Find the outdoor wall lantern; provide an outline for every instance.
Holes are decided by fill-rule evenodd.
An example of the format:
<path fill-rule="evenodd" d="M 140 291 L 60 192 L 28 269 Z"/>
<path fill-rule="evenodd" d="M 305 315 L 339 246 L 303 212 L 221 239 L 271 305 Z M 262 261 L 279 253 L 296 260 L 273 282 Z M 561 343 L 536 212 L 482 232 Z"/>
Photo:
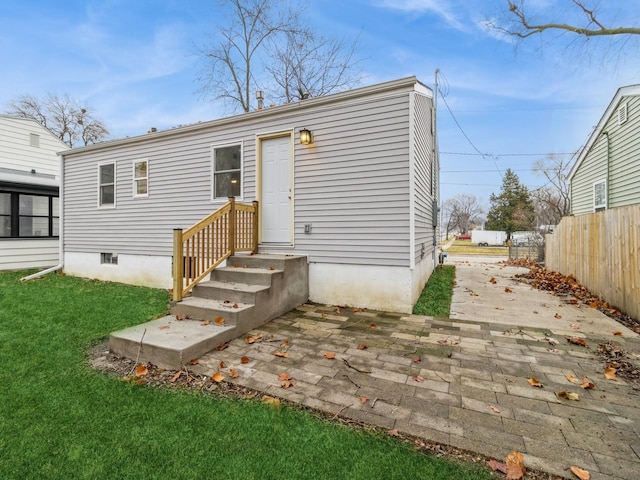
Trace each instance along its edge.
<path fill-rule="evenodd" d="M 300 143 L 304 145 L 309 145 L 313 143 L 312 133 L 311 133 L 308 129 L 304 128 L 300 130 Z"/>

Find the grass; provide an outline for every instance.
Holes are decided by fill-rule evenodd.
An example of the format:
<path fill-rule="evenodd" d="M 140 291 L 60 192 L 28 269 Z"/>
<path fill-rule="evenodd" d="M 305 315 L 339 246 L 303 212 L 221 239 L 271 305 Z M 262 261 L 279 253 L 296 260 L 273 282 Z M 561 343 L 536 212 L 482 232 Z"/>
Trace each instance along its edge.
<path fill-rule="evenodd" d="M 455 267 L 451 265 L 443 265 L 437 267 L 433 272 L 413 309 L 413 313 L 419 315 L 425 315 L 448 318 L 450 313 L 453 283 L 455 276 Z"/>
<path fill-rule="evenodd" d="M 508 256 L 508 247 L 500 246 L 479 247 L 475 244 L 471 243 L 471 240 L 455 240 L 452 246 L 447 249 L 445 253 L 452 254 L 461 254 L 497 256 Z"/>
<path fill-rule="evenodd" d="M 220 397 L 178 389 L 165 389 L 131 384 L 90 369 L 85 360 L 86 349 L 105 339 L 111 331 L 149 319 L 165 312 L 169 298 L 165 291 L 51 275 L 22 285 L 18 280 L 26 272 L 6 272 L 0 275 L 0 478 L 6 479 L 192 478 L 241 479 L 396 479 L 412 478 L 482 480 L 493 478 L 491 473 L 478 467 L 422 454 L 396 439 L 321 420 L 301 410 L 266 405 L 261 402 Z"/>

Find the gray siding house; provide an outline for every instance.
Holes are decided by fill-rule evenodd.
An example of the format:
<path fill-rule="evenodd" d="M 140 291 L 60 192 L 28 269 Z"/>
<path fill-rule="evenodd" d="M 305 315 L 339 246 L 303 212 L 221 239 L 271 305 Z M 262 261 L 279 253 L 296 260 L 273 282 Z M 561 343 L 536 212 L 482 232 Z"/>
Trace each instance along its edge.
<path fill-rule="evenodd" d="M 63 152 L 62 173 L 64 269 L 67 274 L 166 288 L 172 287 L 172 229 L 187 228 L 223 205 L 231 195 L 239 202 L 260 202 L 259 252 L 307 255 L 309 266 L 309 297 L 312 302 L 410 312 L 436 263 L 436 224 L 439 186 L 434 139 L 433 92 L 414 77 L 384 83 L 229 117 L 89 146 Z M 311 144 L 301 144 L 300 131 L 313 135 Z"/>
<path fill-rule="evenodd" d="M 34 119 L 0 115 L 0 270 L 50 267 L 58 264 L 60 252 L 58 238 L 60 160 L 56 153 L 69 147 Z"/>
<path fill-rule="evenodd" d="M 623 86 L 618 90 L 586 144 L 569 174 L 571 193 L 571 214 L 590 213 L 601 210 L 640 203 L 640 85 Z"/>

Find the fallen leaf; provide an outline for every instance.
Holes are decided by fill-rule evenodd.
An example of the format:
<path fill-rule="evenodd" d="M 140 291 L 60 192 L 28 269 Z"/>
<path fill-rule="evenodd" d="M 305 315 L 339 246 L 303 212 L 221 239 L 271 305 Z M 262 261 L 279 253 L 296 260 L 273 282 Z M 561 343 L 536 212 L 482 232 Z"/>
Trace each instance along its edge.
<path fill-rule="evenodd" d="M 244 337 L 246 338 L 244 339 L 246 344 L 252 344 L 261 339 L 263 337 L 262 333 L 257 335 Z"/>
<path fill-rule="evenodd" d="M 539 382 L 536 378 L 532 377 L 528 379 L 528 383 L 532 386 L 540 388 L 543 388 L 543 384 Z"/>
<path fill-rule="evenodd" d="M 199 360 L 197 359 L 193 359 L 188 362 L 192 365 L 196 365 L 199 364 Z"/>
<path fill-rule="evenodd" d="M 570 375 L 565 375 L 566 379 L 571 382 L 576 384 L 579 383 L 579 379 L 578 378 L 574 376 L 569 374 Z"/>
<path fill-rule="evenodd" d="M 526 472 L 523 455 L 519 451 L 515 450 L 507 455 L 505 462 L 507 469 L 507 480 L 519 480 L 523 477 Z"/>
<path fill-rule="evenodd" d="M 574 298 L 573 298 L 569 300 L 569 303 L 575 305 L 578 303 L 578 299 Z"/>
<path fill-rule="evenodd" d="M 273 271 L 274 269 L 275 271 L 275 267 L 271 266 L 270 265 L 269 270 Z"/>
<path fill-rule="evenodd" d="M 498 310 L 504 310 L 504 308 L 502 307 L 496 306 L 495 309 Z"/>
<path fill-rule="evenodd" d="M 418 375 L 412 377 L 414 381 L 421 383 L 424 382 L 424 378 L 422 376 Z"/>
<path fill-rule="evenodd" d="M 324 355 L 327 359 L 335 359 L 335 353 L 331 352 L 325 352 Z"/>
<path fill-rule="evenodd" d="M 595 384 L 588 379 L 588 377 L 584 377 L 580 385 L 581 388 L 586 389 L 593 389 L 595 388 Z"/>
<path fill-rule="evenodd" d="M 212 380 L 216 382 L 216 383 L 220 383 L 224 378 L 224 376 L 218 371 L 212 375 Z"/>
<path fill-rule="evenodd" d="M 209 322 L 211 321 L 207 320 L 203 322 L 202 321 L 200 325 L 203 326 L 207 326 L 211 323 Z"/>
<path fill-rule="evenodd" d="M 219 363 L 219 366 L 221 369 L 226 368 L 226 364 L 225 362 L 221 360 Z"/>
<path fill-rule="evenodd" d="M 389 430 L 388 433 L 390 435 L 396 437 L 400 436 L 400 433 L 398 429 L 391 429 L 393 430 Z"/>
<path fill-rule="evenodd" d="M 610 380 L 617 381 L 617 378 L 616 373 L 617 369 L 612 366 L 607 365 L 605 369 L 604 374 L 606 378 Z"/>
<path fill-rule="evenodd" d="M 615 331 L 611 333 L 614 335 L 617 336 L 621 336 L 624 334 L 620 331 Z"/>
<path fill-rule="evenodd" d="M 169 329 L 171 327 L 168 325 L 163 325 L 158 328 L 161 330 Z"/>
<path fill-rule="evenodd" d="M 285 371 L 278 376 L 278 380 L 281 381 L 291 380 L 292 377 L 287 373 Z"/>
<path fill-rule="evenodd" d="M 421 361 L 421 357 L 417 356 L 413 358 L 413 363 L 420 363 Z"/>
<path fill-rule="evenodd" d="M 551 352 L 549 353 L 559 354 L 560 352 L 560 350 L 553 348 L 547 348 L 547 351 Z"/>
<path fill-rule="evenodd" d="M 364 344 L 361 344 L 357 346 L 358 350 L 365 350 L 369 347 L 368 346 Z"/>
<path fill-rule="evenodd" d="M 237 303 L 234 303 L 232 307 L 233 308 L 235 309 L 239 308 L 239 307 Z"/>
<path fill-rule="evenodd" d="M 219 326 L 221 326 L 225 324 L 225 321 L 223 317 L 216 317 L 214 321 L 215 324 Z"/>
<path fill-rule="evenodd" d="M 341 312 L 340 307 L 336 307 L 334 311 L 335 311 L 336 314 L 340 314 Z"/>
<path fill-rule="evenodd" d="M 230 369 L 229 371 L 231 378 L 237 378 L 239 375 L 237 371 L 233 369 Z"/>
<path fill-rule="evenodd" d="M 459 341 L 455 340 L 451 340 L 450 343 L 453 346 L 459 345 L 460 343 Z"/>
<path fill-rule="evenodd" d="M 570 327 L 575 330 L 581 329 L 579 328 L 582 327 L 578 324 L 574 324 L 576 323 L 572 324 L 571 323 Z"/>
<path fill-rule="evenodd" d="M 479 296 L 479 294 L 474 292 L 472 292 L 471 291 L 470 296 Z"/>
<path fill-rule="evenodd" d="M 489 281 L 490 283 L 495 284 L 497 283 L 496 279 L 493 277 L 491 277 Z"/>
<path fill-rule="evenodd" d="M 507 293 L 513 293 L 513 290 L 508 287 L 505 287 L 504 292 Z"/>
<path fill-rule="evenodd" d="M 491 405 L 490 408 L 493 412 L 497 413 L 501 413 L 500 409 L 495 406 Z"/>
<path fill-rule="evenodd" d="M 360 398 L 360 402 L 363 404 L 365 404 L 369 399 L 370 398 L 363 396 L 358 397 Z"/>
<path fill-rule="evenodd" d="M 170 383 L 174 383 L 178 380 L 182 373 L 182 370 L 178 370 L 172 378 L 171 377 Z"/>
<path fill-rule="evenodd" d="M 566 339 L 569 343 L 577 345 L 586 347 L 587 346 L 586 342 L 583 338 L 577 337 L 565 337 Z"/>
<path fill-rule="evenodd" d="M 590 474 L 589 472 L 585 470 L 575 466 L 571 466 L 570 468 L 571 472 L 575 475 L 581 480 L 590 480 Z"/>
<path fill-rule="evenodd" d="M 368 326 L 370 327 L 368 328 L 375 329 L 377 328 L 376 325 L 377 324 L 372 323 Z"/>
<path fill-rule="evenodd" d="M 360 309 L 359 308 L 355 308 L 355 307 L 351 310 L 355 313 L 360 312 Z"/>
<path fill-rule="evenodd" d="M 288 352 L 284 352 L 276 351 L 274 355 L 278 357 L 284 358 L 288 358 Z"/>
<path fill-rule="evenodd" d="M 548 343 L 552 345 L 558 345 L 559 343 L 559 341 L 554 338 L 547 338 Z"/>
<path fill-rule="evenodd" d="M 554 316 L 554 318 L 559 319 L 563 318 L 561 317 L 563 316 L 558 313 L 555 313 Z"/>
<path fill-rule="evenodd" d="M 281 401 L 279 399 L 266 395 L 265 394 L 262 398 L 262 402 L 273 406 L 279 406 L 281 405 Z"/>
<path fill-rule="evenodd" d="M 213 350 L 220 351 L 221 351 L 229 347 L 228 343 L 224 343 L 219 345 Z"/>
<path fill-rule="evenodd" d="M 281 382 L 281 388 L 287 389 L 296 385 L 295 384 L 293 381 L 288 380 Z"/>
<path fill-rule="evenodd" d="M 488 466 L 494 471 L 499 471 L 504 474 L 508 473 L 507 472 L 507 468 L 505 464 L 492 459 L 487 462 Z"/>
<path fill-rule="evenodd" d="M 599 307 L 599 303 L 594 301 L 589 303 L 589 307 L 593 308 L 597 308 Z"/>
<path fill-rule="evenodd" d="M 188 319 L 190 317 L 186 314 L 176 314 L 176 320 L 181 321 Z"/>
<path fill-rule="evenodd" d="M 137 365 L 135 373 L 136 377 L 139 377 L 144 376 L 148 374 L 148 368 L 144 365 Z"/>
<path fill-rule="evenodd" d="M 244 356 L 240 358 L 242 359 L 240 360 L 242 364 L 246 364 L 250 362 L 250 359 L 248 357 Z"/>
<path fill-rule="evenodd" d="M 575 401 L 579 401 L 579 394 L 574 392 L 562 391 L 561 392 L 557 392 L 556 395 L 560 398 Z"/>

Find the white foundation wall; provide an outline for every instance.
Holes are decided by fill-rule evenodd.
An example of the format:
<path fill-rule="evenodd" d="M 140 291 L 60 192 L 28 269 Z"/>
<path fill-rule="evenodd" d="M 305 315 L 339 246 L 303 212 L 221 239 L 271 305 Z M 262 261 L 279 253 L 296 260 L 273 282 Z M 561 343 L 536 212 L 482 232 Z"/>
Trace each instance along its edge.
<path fill-rule="evenodd" d="M 324 304 L 339 305 L 402 313 L 411 313 L 413 305 L 412 296 L 412 271 L 406 267 L 400 267 L 309 263 L 309 291 L 310 301 Z"/>
<path fill-rule="evenodd" d="M 421 261 L 416 263 L 415 268 L 411 271 L 412 275 L 411 302 L 412 308 L 416 303 L 432 273 L 435 267 L 436 261 L 434 257 L 437 253 L 433 252 L 433 253 L 426 255 Z"/>
<path fill-rule="evenodd" d="M 172 262 L 171 257 L 118 254 L 118 265 L 100 263 L 101 257 L 100 253 L 65 252 L 64 259 L 64 272 L 69 275 L 102 280 L 159 288 L 168 289 L 172 287 Z"/>

